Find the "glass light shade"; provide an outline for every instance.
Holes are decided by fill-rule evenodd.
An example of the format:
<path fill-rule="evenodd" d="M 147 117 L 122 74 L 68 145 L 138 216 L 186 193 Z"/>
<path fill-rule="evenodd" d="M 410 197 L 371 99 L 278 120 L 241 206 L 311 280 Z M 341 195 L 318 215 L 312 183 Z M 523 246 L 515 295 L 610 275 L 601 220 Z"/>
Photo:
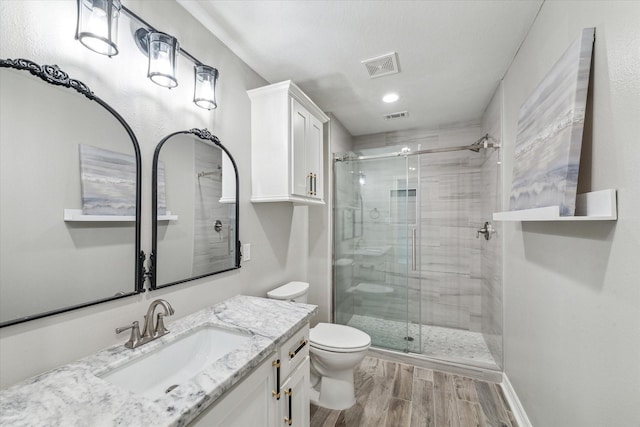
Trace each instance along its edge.
<path fill-rule="evenodd" d="M 121 4 L 120 0 L 77 0 L 78 11 L 76 37 L 83 45 L 91 50 L 104 55 L 111 56 L 118 54 L 117 42 L 118 20 L 121 8 Z"/>
<path fill-rule="evenodd" d="M 212 67 L 205 65 L 197 65 L 194 68 L 195 83 L 194 81 L 194 103 L 199 107 L 210 110 L 217 108 L 216 93 L 216 86 L 218 75 L 218 70 Z"/>
<path fill-rule="evenodd" d="M 147 36 L 148 40 L 149 63 L 148 72 L 148 77 L 155 83 L 161 86 L 171 88 L 176 87 L 178 84 L 175 74 L 176 66 L 176 54 L 179 49 L 179 44 L 176 38 L 164 33 L 158 32 L 149 32 Z"/>

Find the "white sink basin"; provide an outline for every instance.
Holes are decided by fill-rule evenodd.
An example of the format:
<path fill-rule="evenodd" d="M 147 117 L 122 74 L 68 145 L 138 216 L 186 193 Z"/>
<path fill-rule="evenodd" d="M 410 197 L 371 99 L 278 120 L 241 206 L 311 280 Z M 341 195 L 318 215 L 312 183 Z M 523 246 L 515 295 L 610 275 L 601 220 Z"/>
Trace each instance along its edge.
<path fill-rule="evenodd" d="M 157 398 L 169 392 L 181 384 L 189 380 L 214 362 L 227 354 L 248 344 L 250 335 L 234 331 L 213 327 L 203 327 L 170 343 L 163 345 L 155 350 L 107 373 L 100 375 L 101 378 L 113 384 L 133 392 L 152 398 Z"/>

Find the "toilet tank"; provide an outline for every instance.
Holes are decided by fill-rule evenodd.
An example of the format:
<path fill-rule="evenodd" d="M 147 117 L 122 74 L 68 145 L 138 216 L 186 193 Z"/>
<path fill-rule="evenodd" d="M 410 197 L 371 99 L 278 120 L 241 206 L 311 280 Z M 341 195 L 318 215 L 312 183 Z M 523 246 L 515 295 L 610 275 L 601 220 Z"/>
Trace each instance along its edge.
<path fill-rule="evenodd" d="M 272 290 L 267 293 L 268 298 L 282 300 L 292 301 L 300 303 L 307 303 L 307 298 L 309 283 L 297 281 L 293 281 Z"/>

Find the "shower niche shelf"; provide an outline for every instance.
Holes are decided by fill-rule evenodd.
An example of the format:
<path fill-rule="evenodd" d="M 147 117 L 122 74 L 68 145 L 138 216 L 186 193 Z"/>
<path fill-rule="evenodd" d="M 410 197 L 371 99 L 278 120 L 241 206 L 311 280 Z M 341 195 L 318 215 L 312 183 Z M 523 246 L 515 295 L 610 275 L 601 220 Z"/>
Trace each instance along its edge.
<path fill-rule="evenodd" d="M 560 216 L 559 206 L 552 206 L 532 209 L 502 212 L 493 213 L 493 221 L 610 221 L 617 220 L 617 195 L 615 189 L 608 189 L 588 193 L 578 194 L 576 200 L 576 211 L 574 216 Z"/>
<path fill-rule="evenodd" d="M 113 215 L 86 215 L 82 213 L 82 209 L 64 209 L 64 221 L 67 222 L 135 222 L 135 216 Z M 178 215 L 172 215 L 168 210 L 166 215 L 158 215 L 158 221 L 172 221 L 178 219 Z"/>

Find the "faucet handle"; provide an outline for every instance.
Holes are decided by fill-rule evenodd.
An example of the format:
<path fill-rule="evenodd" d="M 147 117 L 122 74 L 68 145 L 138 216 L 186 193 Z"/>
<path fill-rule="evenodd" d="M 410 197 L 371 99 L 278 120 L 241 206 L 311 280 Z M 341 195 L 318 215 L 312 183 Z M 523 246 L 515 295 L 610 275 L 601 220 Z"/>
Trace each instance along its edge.
<path fill-rule="evenodd" d="M 157 316 L 156 326 L 154 336 L 159 337 L 169 333 L 169 331 L 165 328 L 163 318 L 164 320 L 165 314 L 163 313 L 158 313 Z"/>
<path fill-rule="evenodd" d="M 126 330 L 131 329 L 131 334 L 129 340 L 125 343 L 125 347 L 132 349 L 140 345 L 141 337 L 139 327 L 139 322 L 135 320 L 132 324 L 124 327 L 120 327 L 115 329 L 116 335 Z"/>

